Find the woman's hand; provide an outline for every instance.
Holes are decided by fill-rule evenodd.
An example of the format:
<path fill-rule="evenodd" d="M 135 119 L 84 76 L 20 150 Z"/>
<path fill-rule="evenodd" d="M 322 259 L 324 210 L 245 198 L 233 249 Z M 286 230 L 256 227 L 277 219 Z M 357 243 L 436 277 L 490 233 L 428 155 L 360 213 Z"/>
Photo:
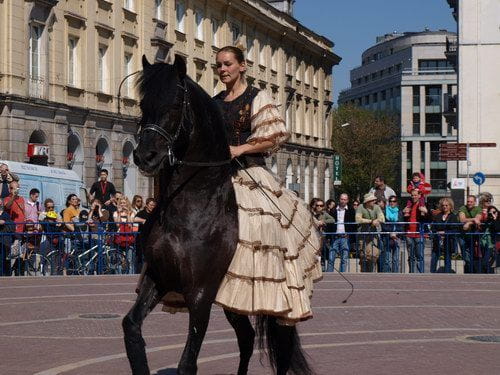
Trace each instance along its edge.
<path fill-rule="evenodd" d="M 240 156 L 244 153 L 244 150 L 242 146 L 228 146 L 230 147 L 230 151 L 231 157 L 232 159 L 236 158 Z"/>

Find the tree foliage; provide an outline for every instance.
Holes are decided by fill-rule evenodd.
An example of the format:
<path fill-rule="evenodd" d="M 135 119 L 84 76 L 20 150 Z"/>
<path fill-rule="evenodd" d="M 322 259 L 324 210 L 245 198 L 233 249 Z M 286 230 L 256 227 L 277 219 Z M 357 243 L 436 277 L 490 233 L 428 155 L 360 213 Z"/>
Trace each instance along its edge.
<path fill-rule="evenodd" d="M 332 142 L 335 152 L 342 156 L 342 185 L 335 190 L 348 193 L 352 197 L 362 198 L 363 194 L 367 193 L 373 183 L 374 178 L 378 175 L 384 176 L 387 184 L 398 192 L 401 160 L 401 148 L 399 122 L 397 116 L 391 113 L 379 111 L 372 111 L 351 105 L 342 105 L 333 112 L 333 121 Z"/>

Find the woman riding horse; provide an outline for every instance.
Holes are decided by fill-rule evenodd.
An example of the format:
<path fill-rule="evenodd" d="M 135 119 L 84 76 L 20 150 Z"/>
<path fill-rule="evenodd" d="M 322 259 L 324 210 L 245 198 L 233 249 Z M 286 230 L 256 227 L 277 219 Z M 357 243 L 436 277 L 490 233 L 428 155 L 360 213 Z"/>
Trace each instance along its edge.
<path fill-rule="evenodd" d="M 311 372 L 301 348 L 294 323 L 312 317 L 310 302 L 312 283 L 322 277 L 318 256 L 320 241 L 306 204 L 293 193 L 283 188 L 264 166 L 264 153 L 276 150 L 289 136 L 275 104 L 266 93 L 246 85 L 244 74 L 246 68 L 242 51 L 233 47 L 224 47 L 217 55 L 218 72 L 227 89 L 212 101 L 200 87 L 186 75 L 186 66 L 181 57 L 168 55 L 165 64 L 150 64 L 143 57 L 143 70 L 140 82 L 142 119 L 139 144 L 134 152 L 134 161 L 142 171 L 150 175 L 159 174 L 161 198 L 153 217 L 141 233 L 147 265 L 136 302 L 123 321 L 127 354 L 134 374 L 149 374 L 141 325 L 148 313 L 162 300 L 167 309 L 187 308 L 190 314 L 188 339 L 178 367 L 178 374 L 196 374 L 196 362 L 208 323 L 212 303 L 220 304 L 237 335 L 240 352 L 239 375 L 246 374 L 253 349 L 255 332 L 247 316 L 257 315 L 257 329 L 261 347 L 265 335 L 270 360 L 279 375 L 285 375 L 289 371 L 305 375 Z"/>

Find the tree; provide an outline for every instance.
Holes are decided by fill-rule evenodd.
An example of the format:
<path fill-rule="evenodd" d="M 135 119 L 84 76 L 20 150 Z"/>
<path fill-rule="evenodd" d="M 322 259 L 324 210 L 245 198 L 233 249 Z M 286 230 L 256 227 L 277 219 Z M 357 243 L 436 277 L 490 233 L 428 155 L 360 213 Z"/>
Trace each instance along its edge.
<path fill-rule="evenodd" d="M 376 176 L 381 175 L 385 177 L 386 183 L 398 192 L 401 160 L 401 150 L 399 122 L 397 116 L 392 113 L 379 111 L 372 111 L 351 105 L 343 105 L 333 111 L 333 120 L 332 143 L 335 152 L 342 156 L 342 184 L 337 191 L 349 193 L 350 197 L 362 199 L 363 195 L 368 192 Z"/>

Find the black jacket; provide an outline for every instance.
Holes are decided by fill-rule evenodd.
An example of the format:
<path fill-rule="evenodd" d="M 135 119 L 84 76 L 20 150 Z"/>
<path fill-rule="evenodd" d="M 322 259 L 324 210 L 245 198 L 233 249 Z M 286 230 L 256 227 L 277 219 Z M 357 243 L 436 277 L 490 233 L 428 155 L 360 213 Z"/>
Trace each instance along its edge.
<path fill-rule="evenodd" d="M 357 232 L 357 225 L 355 222 L 355 209 L 351 206 L 347 206 L 347 208 L 344 217 L 344 223 L 354 223 L 352 224 L 345 224 L 345 231 L 348 233 L 352 233 Z M 328 232 L 337 232 L 338 215 L 337 208 L 329 212 L 331 216 L 335 218 L 335 223 L 327 225 Z"/>

